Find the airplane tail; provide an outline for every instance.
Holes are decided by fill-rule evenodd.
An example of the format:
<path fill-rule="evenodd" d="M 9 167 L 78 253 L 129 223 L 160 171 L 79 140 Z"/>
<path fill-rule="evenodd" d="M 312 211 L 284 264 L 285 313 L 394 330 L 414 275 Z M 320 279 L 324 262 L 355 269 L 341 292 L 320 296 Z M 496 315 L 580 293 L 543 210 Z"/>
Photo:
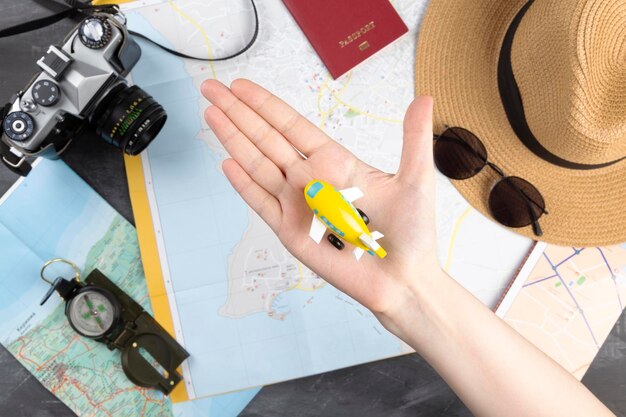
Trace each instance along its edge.
<path fill-rule="evenodd" d="M 372 254 L 376 254 L 378 257 L 383 258 L 387 255 L 386 251 L 375 241 L 385 236 L 383 234 L 377 231 L 373 231 L 370 235 L 363 233 L 359 238 L 363 245 L 369 248 Z"/>

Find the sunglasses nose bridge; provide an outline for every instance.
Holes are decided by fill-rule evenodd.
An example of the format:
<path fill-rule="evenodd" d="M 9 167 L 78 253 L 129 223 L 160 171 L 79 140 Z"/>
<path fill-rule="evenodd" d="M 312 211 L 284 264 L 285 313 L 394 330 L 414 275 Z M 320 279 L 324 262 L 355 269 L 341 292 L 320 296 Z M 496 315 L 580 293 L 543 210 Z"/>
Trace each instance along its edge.
<path fill-rule="evenodd" d="M 503 170 L 493 163 L 489 161 L 487 161 L 486 164 L 488 166 L 498 174 L 502 177 L 505 177 Z"/>

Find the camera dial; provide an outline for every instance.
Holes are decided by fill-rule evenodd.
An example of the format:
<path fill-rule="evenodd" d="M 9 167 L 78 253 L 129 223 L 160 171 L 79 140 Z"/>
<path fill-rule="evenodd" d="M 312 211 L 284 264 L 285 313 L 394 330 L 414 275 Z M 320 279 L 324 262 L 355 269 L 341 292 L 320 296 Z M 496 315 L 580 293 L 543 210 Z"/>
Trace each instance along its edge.
<path fill-rule="evenodd" d="M 21 111 L 17 111 L 9 114 L 6 117 L 3 124 L 3 129 L 6 135 L 11 139 L 15 141 L 23 141 L 28 139 L 32 134 L 34 130 L 34 122 L 31 116 L 26 113 Z"/>
<path fill-rule="evenodd" d="M 39 80 L 33 85 L 32 92 L 32 96 L 35 102 L 40 105 L 47 107 L 52 106 L 57 103 L 60 97 L 60 90 L 58 86 L 53 82 L 48 80 Z"/>
<path fill-rule="evenodd" d="M 112 31 L 110 23 L 105 19 L 97 16 L 85 19 L 80 26 L 78 33 L 79 33 L 79 38 L 82 44 L 91 49 L 99 49 L 107 45 L 111 37 Z"/>

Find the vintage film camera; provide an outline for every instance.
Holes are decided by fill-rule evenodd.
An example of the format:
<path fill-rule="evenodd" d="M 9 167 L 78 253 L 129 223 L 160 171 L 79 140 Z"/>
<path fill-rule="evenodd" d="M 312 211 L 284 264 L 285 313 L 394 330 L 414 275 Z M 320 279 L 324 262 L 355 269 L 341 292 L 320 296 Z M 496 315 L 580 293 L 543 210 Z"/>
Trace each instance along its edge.
<path fill-rule="evenodd" d="M 130 155 L 136 155 L 146 148 L 161 130 L 167 117 L 163 107 L 138 86 L 129 86 L 126 78 L 141 56 L 140 46 L 128 35 L 123 14 L 96 13 L 84 19 L 75 30 L 67 36 L 62 47 L 50 46 L 46 54 L 36 62 L 41 70 L 23 91 L 14 96 L 4 110 L 5 116 L 2 125 L 2 160 L 9 168 L 23 175 L 29 173 L 25 156 L 40 156 L 56 160 L 85 126 L 92 125 L 102 139 Z"/>

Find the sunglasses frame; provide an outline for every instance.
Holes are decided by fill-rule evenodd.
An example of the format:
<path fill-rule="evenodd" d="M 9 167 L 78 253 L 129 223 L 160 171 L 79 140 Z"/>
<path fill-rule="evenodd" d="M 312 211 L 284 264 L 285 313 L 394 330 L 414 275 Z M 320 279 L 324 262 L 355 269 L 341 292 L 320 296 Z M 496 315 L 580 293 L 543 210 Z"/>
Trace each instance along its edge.
<path fill-rule="evenodd" d="M 484 160 L 484 164 L 474 173 L 471 176 L 459 179 L 451 178 L 457 180 L 465 180 L 473 177 L 479 174 L 487 166 L 493 170 L 500 177 L 491 188 L 490 195 L 499 183 L 508 178 L 517 178 L 524 181 L 534 187 L 541 196 L 539 190 L 531 183 L 520 177 L 506 175 L 500 167 L 488 160 L 488 156 L 485 145 L 476 134 L 462 127 L 451 127 L 446 125 L 444 131 L 438 135 L 433 133 L 433 139 L 436 143 L 441 140 L 454 140 L 460 143 L 480 159 Z M 510 185 L 520 194 L 523 200 L 527 203 L 528 211 L 532 220 L 529 224 L 521 227 L 532 225 L 533 231 L 536 236 L 542 236 L 543 232 L 539 224 L 539 220 L 543 215 L 548 213 L 544 205 L 539 204 L 529 196 L 520 188 L 511 183 Z M 454 128 L 462 129 L 470 134 L 482 145 L 485 150 L 485 159 L 468 143 L 456 134 L 449 136 L 445 136 L 446 132 L 450 131 L 454 133 Z M 531 204 L 541 210 L 540 216 L 536 216 Z M 442 174 L 449 178 L 446 174 L 442 172 Z"/>

